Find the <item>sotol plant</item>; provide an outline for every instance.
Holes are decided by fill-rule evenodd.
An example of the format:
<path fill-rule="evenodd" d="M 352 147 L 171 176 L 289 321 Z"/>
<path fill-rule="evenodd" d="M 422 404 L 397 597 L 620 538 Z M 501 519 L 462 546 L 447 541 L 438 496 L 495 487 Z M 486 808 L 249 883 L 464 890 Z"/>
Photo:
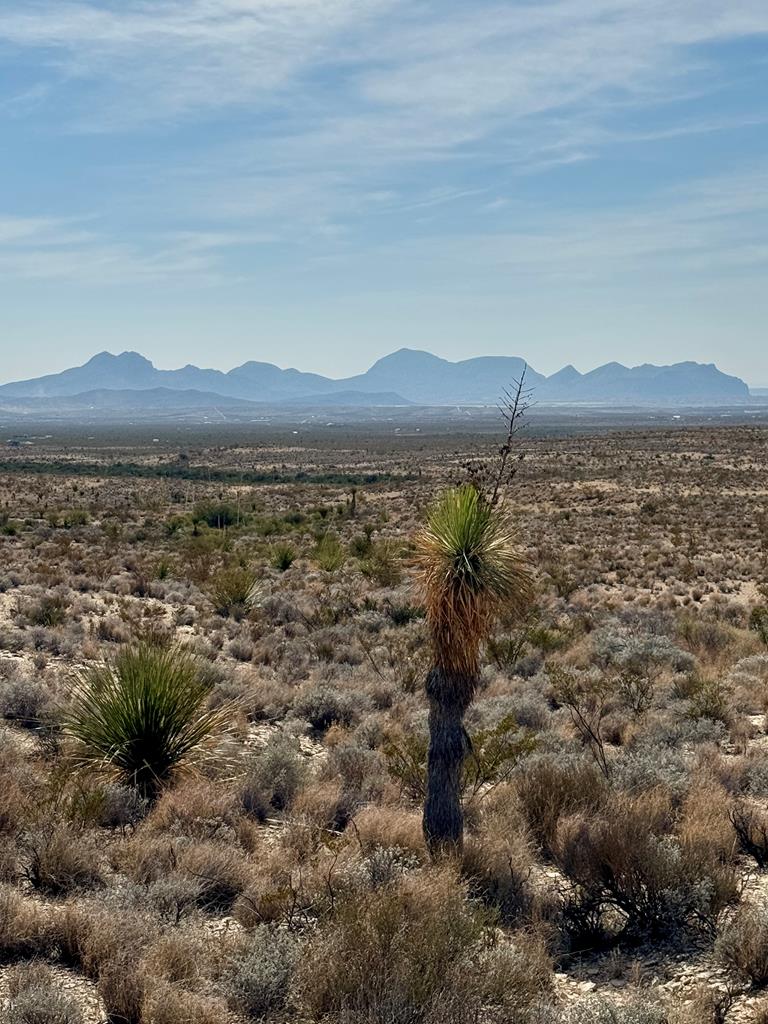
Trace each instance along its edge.
<path fill-rule="evenodd" d="M 469 746 L 462 720 L 478 684 L 480 646 L 487 637 L 496 612 L 503 606 L 522 615 L 531 602 L 532 582 L 529 570 L 516 545 L 510 517 L 504 505 L 487 500 L 472 483 L 446 492 L 432 509 L 417 541 L 423 594 L 431 642 L 433 662 L 425 683 L 429 704 L 429 743 L 427 781 L 423 825 L 426 841 L 433 852 L 460 847 L 463 836 L 463 815 L 461 803 L 461 771 Z"/>
<path fill-rule="evenodd" d="M 121 782 L 135 787 L 144 798 L 152 800 L 172 774 L 187 765 L 190 757 L 208 737 L 225 723 L 231 711 L 227 706 L 208 709 L 209 685 L 192 655 L 180 648 L 159 648 L 145 643 L 121 650 L 113 659 L 87 669 L 77 680 L 64 724 L 67 732 L 77 743 L 76 764 L 110 773 Z"/>

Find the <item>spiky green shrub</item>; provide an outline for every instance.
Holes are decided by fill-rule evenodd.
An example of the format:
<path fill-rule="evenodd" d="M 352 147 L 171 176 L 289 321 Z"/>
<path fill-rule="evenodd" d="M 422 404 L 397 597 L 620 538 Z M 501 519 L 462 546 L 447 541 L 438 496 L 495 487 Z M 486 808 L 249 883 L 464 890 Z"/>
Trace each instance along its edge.
<path fill-rule="evenodd" d="M 242 619 L 257 601 L 259 592 L 259 577 L 256 571 L 248 567 L 240 566 L 232 566 L 221 569 L 214 577 L 210 589 L 210 596 L 217 614 L 238 619 Z"/>
<path fill-rule="evenodd" d="M 333 572 L 341 568 L 345 560 L 344 550 L 337 536 L 331 533 L 326 533 L 318 541 L 313 551 L 313 558 L 320 569 L 329 572 Z"/>
<path fill-rule="evenodd" d="M 87 669 L 77 678 L 69 708 L 64 717 L 64 729 L 76 741 L 75 762 L 79 767 L 100 770 L 137 789 L 143 798 L 151 800 L 174 773 L 188 765 L 191 757 L 228 717 L 229 707 L 208 708 L 210 686 L 192 654 L 177 647 L 163 649 L 146 644 L 137 644 L 120 651 L 114 658 Z"/>
<path fill-rule="evenodd" d="M 297 557 L 295 549 L 289 543 L 278 543 L 273 546 L 271 550 L 271 565 L 280 572 L 284 572 L 289 569 Z"/>
<path fill-rule="evenodd" d="M 395 587 L 402 581 L 402 567 L 399 546 L 394 540 L 385 539 L 371 545 L 366 557 L 361 560 L 360 567 L 362 574 L 382 587 Z"/>

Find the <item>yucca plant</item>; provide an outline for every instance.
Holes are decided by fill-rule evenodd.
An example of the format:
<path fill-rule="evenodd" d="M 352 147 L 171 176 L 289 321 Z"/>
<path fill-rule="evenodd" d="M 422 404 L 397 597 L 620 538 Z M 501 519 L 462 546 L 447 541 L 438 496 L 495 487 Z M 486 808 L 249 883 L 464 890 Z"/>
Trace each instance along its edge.
<path fill-rule="evenodd" d="M 174 773 L 188 766 L 192 755 L 229 717 L 230 709 L 224 705 L 213 710 L 208 707 L 210 684 L 193 655 L 179 647 L 161 648 L 142 642 L 122 650 L 112 659 L 85 670 L 76 680 L 69 708 L 64 717 L 65 732 L 76 741 L 75 764 L 82 768 L 93 768 L 137 789 L 143 798 L 152 800 Z"/>
<path fill-rule="evenodd" d="M 528 565 L 518 550 L 509 513 L 502 503 L 491 503 L 471 484 L 447 491 L 430 510 L 426 523 L 417 538 L 417 556 L 432 650 L 432 666 L 426 679 L 430 736 L 423 824 L 425 838 L 433 853 L 460 848 L 463 837 L 463 815 L 461 803 L 461 769 L 469 747 L 462 719 L 475 693 L 479 677 L 481 644 L 487 638 L 495 615 L 502 607 L 522 615 L 532 600 L 532 579 Z"/>
<path fill-rule="evenodd" d="M 272 546 L 270 554 L 271 565 L 280 572 L 284 572 L 289 569 L 296 559 L 297 555 L 293 546 L 285 542 L 281 542 Z"/>
<path fill-rule="evenodd" d="M 210 590 L 210 595 L 216 612 L 225 617 L 230 617 L 240 620 L 248 613 L 258 600 L 260 579 L 258 573 L 249 567 L 235 565 L 222 568 L 214 575 Z"/>
<path fill-rule="evenodd" d="M 327 572 L 335 572 L 343 566 L 345 559 L 344 549 L 338 537 L 332 533 L 325 533 L 318 541 L 313 551 L 313 558 L 319 568 Z"/>

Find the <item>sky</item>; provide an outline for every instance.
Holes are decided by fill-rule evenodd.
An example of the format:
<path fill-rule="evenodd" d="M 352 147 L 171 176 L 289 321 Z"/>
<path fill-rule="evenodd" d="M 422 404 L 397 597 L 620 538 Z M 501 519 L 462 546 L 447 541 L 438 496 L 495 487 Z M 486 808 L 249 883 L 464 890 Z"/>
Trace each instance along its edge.
<path fill-rule="evenodd" d="M 381 355 L 406 345 L 456 360 L 482 354 L 520 355 L 545 374 L 571 362 L 582 372 L 604 362 L 712 362 L 754 385 L 768 386 L 768 5 L 762 0 L 313 0 L 0 0 L 0 381 L 28 377 L 78 364 L 100 351 L 138 350 L 164 369 L 189 363 L 226 369 L 255 358 L 339 377 L 362 371 Z"/>

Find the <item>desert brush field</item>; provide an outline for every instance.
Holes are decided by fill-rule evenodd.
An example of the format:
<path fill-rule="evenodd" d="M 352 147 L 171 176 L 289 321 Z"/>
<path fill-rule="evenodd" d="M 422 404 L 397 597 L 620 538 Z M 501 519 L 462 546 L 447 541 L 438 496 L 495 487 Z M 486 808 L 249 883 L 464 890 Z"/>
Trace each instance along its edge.
<path fill-rule="evenodd" d="M 419 557 L 420 532 L 440 494 L 465 482 L 498 443 L 492 432 L 407 428 L 226 428 L 57 431 L 2 449 L 0 461 L 0 1018 L 10 1024 L 229 1024 L 259 1020 L 364 1024 L 704 1024 L 768 1020 L 768 428 L 758 425 L 675 427 L 521 434 L 503 504 L 531 582 L 524 601 L 495 607 L 478 636 L 478 667 L 463 721 L 467 739 L 460 778 L 464 839 L 450 854 L 427 847 L 421 823 L 427 786 L 428 706 L 423 687 L 434 656 Z"/>

